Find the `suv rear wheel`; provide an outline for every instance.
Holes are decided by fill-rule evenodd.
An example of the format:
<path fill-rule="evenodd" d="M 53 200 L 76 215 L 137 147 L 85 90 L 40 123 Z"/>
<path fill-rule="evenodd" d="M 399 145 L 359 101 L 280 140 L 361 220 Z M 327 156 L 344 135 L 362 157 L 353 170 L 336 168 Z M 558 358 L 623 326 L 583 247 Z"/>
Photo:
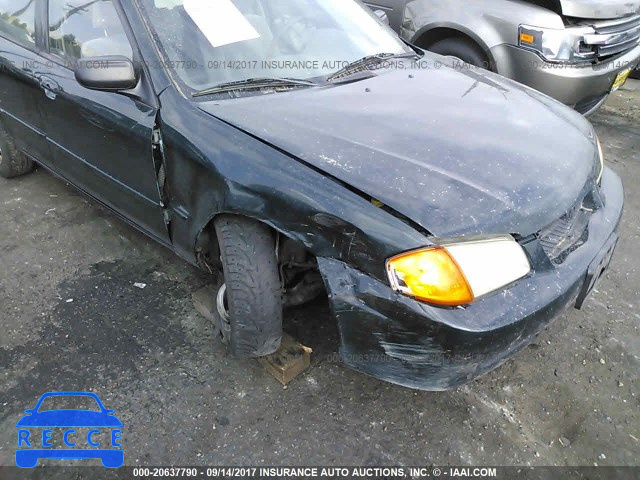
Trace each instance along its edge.
<path fill-rule="evenodd" d="M 269 227 L 252 219 L 230 215 L 221 215 L 214 221 L 221 257 L 224 279 L 217 292 L 214 314 L 223 342 L 229 344 L 234 355 L 241 357 L 258 357 L 273 353 L 279 348 L 282 336 L 283 296 L 276 255 L 275 235 Z"/>

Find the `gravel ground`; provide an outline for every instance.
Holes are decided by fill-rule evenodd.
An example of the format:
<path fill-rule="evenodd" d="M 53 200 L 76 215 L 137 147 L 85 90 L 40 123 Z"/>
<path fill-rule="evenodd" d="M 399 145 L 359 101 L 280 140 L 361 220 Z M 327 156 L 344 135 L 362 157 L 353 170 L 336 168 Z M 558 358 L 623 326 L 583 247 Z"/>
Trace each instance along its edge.
<path fill-rule="evenodd" d="M 620 232 L 621 240 L 609 272 L 583 310 L 565 313 L 532 345 L 497 370 L 475 382 L 452 391 L 435 393 L 411 391 L 355 373 L 332 360 L 338 336 L 323 302 L 287 313 L 285 328 L 315 350 L 313 367 L 284 389 L 254 361 L 237 361 L 215 338 L 212 328 L 194 309 L 190 295 L 209 279 L 43 170 L 13 181 L 0 180 L 0 465 L 12 465 L 17 436 L 15 424 L 24 409 L 32 407 L 42 393 L 53 390 L 94 390 L 124 423 L 125 465 L 360 465 L 473 464 L 516 465 L 640 465 L 639 329 L 640 227 L 640 81 L 633 81 L 592 118 L 603 142 L 608 164 L 621 175 L 626 187 L 626 208 Z M 148 285 L 143 289 L 134 287 L 136 281 Z"/>

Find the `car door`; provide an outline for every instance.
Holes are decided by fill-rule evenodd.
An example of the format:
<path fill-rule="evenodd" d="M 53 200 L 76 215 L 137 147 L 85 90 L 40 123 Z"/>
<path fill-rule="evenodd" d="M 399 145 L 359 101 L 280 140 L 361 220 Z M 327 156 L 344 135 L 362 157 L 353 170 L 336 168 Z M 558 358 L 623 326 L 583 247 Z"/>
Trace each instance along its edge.
<path fill-rule="evenodd" d="M 157 178 L 156 163 L 154 159 L 152 137 L 158 111 L 140 100 L 119 93 L 95 91 L 82 87 L 75 78 L 74 67 L 80 58 L 121 55 L 132 59 L 133 49 L 117 7 L 111 0 L 49 0 L 47 12 L 48 35 L 47 42 L 51 67 L 40 76 L 47 95 L 47 104 L 43 111 L 47 134 L 56 170 L 68 180 L 160 240 L 168 244 L 169 238 Z"/>
<path fill-rule="evenodd" d="M 365 0 L 364 3 L 374 11 L 379 9 L 385 11 L 389 19 L 390 26 L 397 32 L 399 31 L 402 24 L 405 5 L 408 0 Z"/>
<path fill-rule="evenodd" d="M 37 51 L 42 38 L 36 17 L 44 6 L 44 0 L 0 0 L 0 123 L 12 138 L 19 149 L 46 165 L 50 165 L 51 157 L 42 127 L 42 118 L 38 100 L 42 93 L 36 73 L 42 65 L 43 59 Z"/>

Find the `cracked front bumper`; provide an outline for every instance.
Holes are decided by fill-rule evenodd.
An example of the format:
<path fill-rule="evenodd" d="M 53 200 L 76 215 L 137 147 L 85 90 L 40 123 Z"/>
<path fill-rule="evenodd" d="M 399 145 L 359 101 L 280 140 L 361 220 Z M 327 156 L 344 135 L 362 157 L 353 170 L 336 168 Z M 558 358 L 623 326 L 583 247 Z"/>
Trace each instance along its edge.
<path fill-rule="evenodd" d="M 535 268 L 531 274 L 508 288 L 480 299 L 465 308 L 446 309 L 427 305 L 397 293 L 388 285 L 357 270 L 338 260 L 321 258 L 318 262 L 328 290 L 331 309 L 338 323 L 341 338 L 340 355 L 344 363 L 359 371 L 396 384 L 423 390 L 446 390 L 463 384 L 497 367 L 529 343 L 564 310 L 574 305 L 577 297 L 584 284 L 589 267 L 618 226 L 623 209 L 623 190 L 619 176 L 605 168 L 601 190 L 605 203 L 604 207 L 594 213 L 589 222 L 589 238 L 582 246 L 570 254 L 560 266 L 550 264 L 537 238 L 524 245 L 534 265 L 548 265 Z"/>

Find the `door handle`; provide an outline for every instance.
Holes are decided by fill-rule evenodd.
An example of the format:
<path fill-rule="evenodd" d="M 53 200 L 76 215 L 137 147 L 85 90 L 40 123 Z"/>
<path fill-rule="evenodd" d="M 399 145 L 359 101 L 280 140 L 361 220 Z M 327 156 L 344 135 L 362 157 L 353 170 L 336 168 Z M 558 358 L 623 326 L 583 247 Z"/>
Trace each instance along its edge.
<path fill-rule="evenodd" d="M 59 90 L 59 84 L 53 80 L 49 78 L 45 77 L 40 77 L 39 82 L 40 80 L 40 85 L 44 92 L 46 97 L 54 101 L 57 97 L 57 93 Z"/>

